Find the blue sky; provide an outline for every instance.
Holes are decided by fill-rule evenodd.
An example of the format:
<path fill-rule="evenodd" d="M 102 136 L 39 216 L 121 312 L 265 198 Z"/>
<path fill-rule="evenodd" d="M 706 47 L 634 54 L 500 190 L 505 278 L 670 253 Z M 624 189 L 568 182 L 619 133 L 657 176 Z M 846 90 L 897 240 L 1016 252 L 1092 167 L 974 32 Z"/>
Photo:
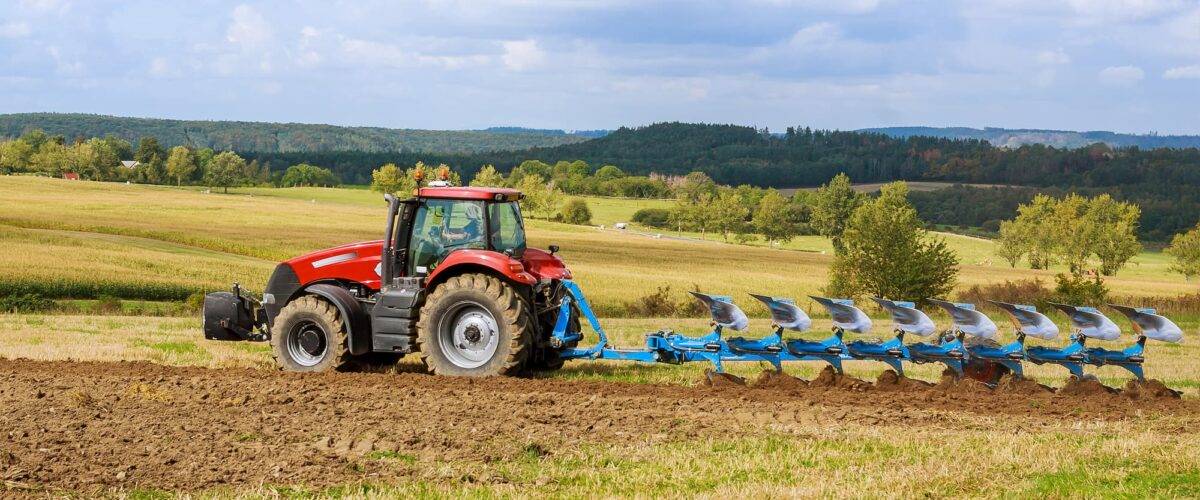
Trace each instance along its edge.
<path fill-rule="evenodd" d="M 746 124 L 778 130 L 790 125 L 846 129 L 888 125 L 987 126 L 1200 134 L 1200 0 L 989 0 L 933 2 L 874 0 L 768 0 L 737 2 L 659 2 L 618 0 L 478 1 L 217 1 L 0 0 L 0 112 L 55 111 L 172 118 L 277 121 L 449 129 L 510 125 L 574 129 L 611 128 L 672 120 Z"/>

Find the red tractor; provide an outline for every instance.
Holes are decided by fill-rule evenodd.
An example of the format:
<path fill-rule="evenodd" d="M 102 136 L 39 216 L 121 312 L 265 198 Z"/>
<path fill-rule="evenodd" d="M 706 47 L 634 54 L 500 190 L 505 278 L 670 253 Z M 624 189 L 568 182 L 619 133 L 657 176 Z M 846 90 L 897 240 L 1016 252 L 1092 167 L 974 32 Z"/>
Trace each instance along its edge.
<path fill-rule="evenodd" d="M 527 248 L 518 191 L 510 189 L 461 187 L 428 187 L 419 189 L 413 199 L 401 200 L 389 194 L 385 239 L 344 245 L 303 255 L 277 265 L 259 301 L 245 296 L 236 284 L 232 292 L 209 293 L 204 300 L 204 332 L 207 339 L 269 341 L 280 368 L 292 371 L 327 371 L 362 365 L 392 364 L 406 354 L 418 353 L 430 372 L 446 375 L 484 376 L 515 373 L 525 369 L 554 369 L 561 366 L 561 341 L 551 348 L 551 334 L 562 308 L 563 282 L 572 276 L 551 245 L 549 251 Z M 573 308 L 571 322 L 579 324 Z"/>

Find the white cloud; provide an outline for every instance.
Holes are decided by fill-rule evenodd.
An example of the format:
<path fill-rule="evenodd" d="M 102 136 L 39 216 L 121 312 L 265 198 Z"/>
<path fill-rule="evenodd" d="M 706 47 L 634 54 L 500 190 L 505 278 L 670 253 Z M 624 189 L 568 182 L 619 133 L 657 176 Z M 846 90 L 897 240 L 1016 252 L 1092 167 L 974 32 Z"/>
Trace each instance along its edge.
<path fill-rule="evenodd" d="M 1098 76 L 1101 82 L 1107 84 L 1117 86 L 1127 86 L 1132 85 L 1140 81 L 1144 78 L 1144 71 L 1139 67 L 1128 65 L 1123 66 L 1117 66 L 1107 67 L 1100 71 Z"/>
<path fill-rule="evenodd" d="M 821 22 L 803 28 L 794 33 L 789 42 L 792 46 L 800 48 L 813 47 L 823 47 L 828 46 L 841 38 L 841 30 L 837 25 L 829 22 Z"/>
<path fill-rule="evenodd" d="M 340 49 L 345 55 L 348 62 L 363 66 L 379 66 L 395 68 L 412 67 L 437 67 L 451 70 L 484 65 L 492 62 L 490 57 L 479 54 L 453 55 L 433 55 L 407 49 L 398 45 L 367 40 L 343 38 L 340 43 Z"/>
<path fill-rule="evenodd" d="M 1163 79 L 1200 79 L 1200 65 L 1190 65 L 1170 68 L 1163 73 Z"/>
<path fill-rule="evenodd" d="M 77 77 L 82 76 L 85 71 L 85 65 L 80 61 L 63 54 L 63 51 L 57 46 L 52 45 L 45 48 L 47 52 L 55 62 L 57 73 L 64 76 Z"/>
<path fill-rule="evenodd" d="M 875 11 L 882 4 L 881 0 L 839 0 L 835 1 L 813 0 L 759 0 L 759 2 L 771 5 L 789 7 L 798 7 L 816 10 L 838 12 L 856 14 L 863 14 Z"/>
<path fill-rule="evenodd" d="M 1036 61 L 1040 64 L 1045 65 L 1060 65 L 1069 64 L 1071 60 L 1062 48 L 1057 49 L 1052 51 L 1048 50 L 1039 52 L 1036 57 Z"/>
<path fill-rule="evenodd" d="M 502 58 L 504 65 L 509 69 L 515 71 L 521 71 L 536 67 L 543 63 L 545 59 L 545 53 L 540 49 L 536 40 L 530 39 L 525 40 L 507 41 L 502 43 L 504 51 Z"/>
<path fill-rule="evenodd" d="M 164 57 L 156 57 L 151 62 L 150 67 L 148 70 L 149 75 L 156 78 L 165 78 L 179 76 L 179 72 L 172 67 L 168 60 Z"/>
<path fill-rule="evenodd" d="M 1165 15 L 1177 12 L 1189 4 L 1182 0 L 1069 0 L 1068 3 L 1078 14 L 1096 21 L 1109 20 L 1141 20 Z"/>
<path fill-rule="evenodd" d="M 405 52 L 397 46 L 367 40 L 353 39 L 342 39 L 341 44 L 341 49 L 352 61 L 368 65 L 399 67 L 404 66 L 407 60 Z"/>
<path fill-rule="evenodd" d="M 251 6 L 243 4 L 234 8 L 231 14 L 232 20 L 226 31 L 226 37 L 227 41 L 249 48 L 263 45 L 272 38 L 272 31 L 271 27 L 259 12 Z"/>
<path fill-rule="evenodd" d="M 39 12 L 59 11 L 60 13 L 70 8 L 70 2 L 63 0 L 21 0 L 20 4 L 23 9 L 28 11 Z"/>
<path fill-rule="evenodd" d="M 1193 54 L 1200 54 L 1200 5 L 1185 14 L 1177 16 L 1168 23 L 1166 32 L 1178 40 L 1175 45 L 1183 51 Z"/>
<path fill-rule="evenodd" d="M 0 24 L 0 38 L 22 38 L 30 35 L 32 31 L 29 25 L 24 22 L 8 22 L 10 23 Z"/>

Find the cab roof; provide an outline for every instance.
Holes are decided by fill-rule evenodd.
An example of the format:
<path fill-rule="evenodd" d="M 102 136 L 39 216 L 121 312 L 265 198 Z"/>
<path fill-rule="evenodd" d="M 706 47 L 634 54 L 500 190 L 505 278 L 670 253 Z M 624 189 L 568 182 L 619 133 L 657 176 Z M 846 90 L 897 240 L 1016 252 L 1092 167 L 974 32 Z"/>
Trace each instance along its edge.
<path fill-rule="evenodd" d="M 516 201 L 522 196 L 519 190 L 507 188 L 481 187 L 425 187 L 418 190 L 418 197 L 424 198 L 447 199 L 486 200 L 503 201 Z"/>

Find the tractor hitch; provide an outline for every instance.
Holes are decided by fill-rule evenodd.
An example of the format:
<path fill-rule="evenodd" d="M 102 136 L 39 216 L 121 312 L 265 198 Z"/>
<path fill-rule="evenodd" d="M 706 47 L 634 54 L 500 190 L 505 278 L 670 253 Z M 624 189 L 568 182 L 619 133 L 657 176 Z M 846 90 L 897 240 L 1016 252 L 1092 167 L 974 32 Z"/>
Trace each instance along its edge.
<path fill-rule="evenodd" d="M 261 301 L 243 295 L 240 286 L 235 283 L 231 292 L 215 292 L 206 294 L 203 305 L 202 314 L 204 322 L 203 328 L 206 339 L 229 341 L 265 341 L 270 339 L 265 310 L 261 306 Z"/>

